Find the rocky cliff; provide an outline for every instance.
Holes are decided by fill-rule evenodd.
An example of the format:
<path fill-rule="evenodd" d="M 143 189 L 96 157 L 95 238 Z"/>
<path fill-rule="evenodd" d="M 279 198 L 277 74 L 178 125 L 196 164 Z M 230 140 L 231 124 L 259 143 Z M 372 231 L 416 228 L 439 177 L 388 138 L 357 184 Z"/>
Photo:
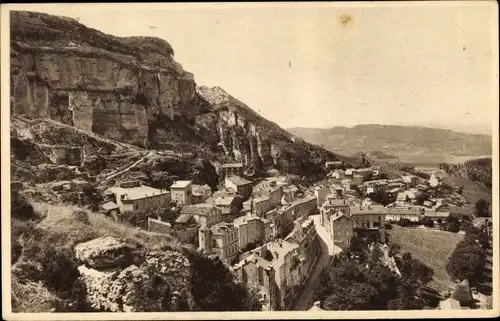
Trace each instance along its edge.
<path fill-rule="evenodd" d="M 115 37 L 84 26 L 73 19 L 32 12 L 11 12 L 11 114 L 32 118 L 49 118 L 80 129 L 98 134 L 110 139 L 149 148 L 201 152 L 209 159 L 219 161 L 240 161 L 257 172 L 267 167 L 275 167 L 283 171 L 315 179 L 323 174 L 321 166 L 325 160 L 337 160 L 337 156 L 319 147 L 303 142 L 294 142 L 291 135 L 277 125 L 264 119 L 244 104 L 219 88 L 197 87 L 193 75 L 185 71 L 173 58 L 174 52 L 169 43 L 161 39 L 148 37 Z"/>

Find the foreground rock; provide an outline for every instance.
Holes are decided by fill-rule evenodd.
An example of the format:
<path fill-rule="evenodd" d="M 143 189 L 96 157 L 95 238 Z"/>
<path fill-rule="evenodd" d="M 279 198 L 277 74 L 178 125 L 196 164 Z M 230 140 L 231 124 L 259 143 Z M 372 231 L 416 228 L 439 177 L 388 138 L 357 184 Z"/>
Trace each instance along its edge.
<path fill-rule="evenodd" d="M 116 312 L 142 312 L 191 310 L 194 306 L 194 300 L 191 293 L 191 267 L 188 259 L 178 252 L 169 250 L 160 252 L 156 251 L 145 253 L 144 256 L 133 252 L 130 246 L 118 239 L 111 237 L 104 237 L 80 244 L 75 247 L 76 257 L 84 263 L 78 269 L 87 289 L 87 298 L 92 307 L 97 310 Z M 153 298 L 145 295 L 150 287 L 154 293 Z M 166 287 L 158 287 L 158 284 L 164 284 Z M 141 257 L 131 258 L 134 254 Z M 133 260 L 137 264 L 130 264 Z"/>

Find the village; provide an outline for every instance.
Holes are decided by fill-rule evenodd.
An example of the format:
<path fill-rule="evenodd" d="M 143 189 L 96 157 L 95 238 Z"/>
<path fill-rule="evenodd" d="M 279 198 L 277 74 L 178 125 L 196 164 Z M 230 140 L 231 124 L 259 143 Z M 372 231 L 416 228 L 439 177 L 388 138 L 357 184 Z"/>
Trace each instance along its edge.
<path fill-rule="evenodd" d="M 152 213 L 138 226 L 154 233 L 172 234 L 206 254 L 216 256 L 226 263 L 243 284 L 258 290 L 263 311 L 286 310 L 313 305 L 311 293 L 314 289 L 313 279 L 317 277 L 331 256 L 339 253 L 348 246 L 353 236 L 368 237 L 384 244 L 386 238 L 386 228 L 388 224 L 438 226 L 451 216 L 474 218 L 474 210 L 457 191 L 443 191 L 441 179 L 433 173 L 428 180 L 408 173 L 398 178 L 387 179 L 378 166 L 359 168 L 347 168 L 341 161 L 330 161 L 325 164 L 327 179 L 312 186 L 306 187 L 273 169 L 268 171 L 267 177 L 256 179 L 246 174 L 243 163 L 222 164 L 219 169 L 219 189 L 214 191 L 207 185 L 196 185 L 190 180 L 177 180 L 168 189 L 159 189 L 144 185 L 137 181 L 124 182 L 107 190 L 107 201 L 101 205 L 101 212 L 116 219 L 127 213 Z M 320 243 L 327 244 L 323 249 Z"/>

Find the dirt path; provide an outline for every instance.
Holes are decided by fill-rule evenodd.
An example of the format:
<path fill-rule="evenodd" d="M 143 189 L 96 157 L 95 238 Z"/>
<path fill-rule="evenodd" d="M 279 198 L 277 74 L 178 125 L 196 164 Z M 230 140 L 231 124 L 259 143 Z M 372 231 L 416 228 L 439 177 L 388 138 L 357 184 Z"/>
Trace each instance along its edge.
<path fill-rule="evenodd" d="M 109 175 L 103 180 L 101 184 L 106 184 L 112 179 L 128 171 L 133 167 L 136 166 L 145 160 L 145 159 L 154 154 L 155 153 L 151 151 L 149 152 L 141 158 L 133 163 L 129 166 L 124 169 Z"/>

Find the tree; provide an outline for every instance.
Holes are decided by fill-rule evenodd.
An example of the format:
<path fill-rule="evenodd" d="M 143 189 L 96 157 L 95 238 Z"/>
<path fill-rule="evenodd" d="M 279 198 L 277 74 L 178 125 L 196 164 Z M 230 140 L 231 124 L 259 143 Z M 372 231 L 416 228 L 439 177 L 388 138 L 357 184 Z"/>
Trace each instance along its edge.
<path fill-rule="evenodd" d="M 257 297 L 255 292 L 248 290 L 243 284 L 235 282 L 235 278 L 224 263 L 219 258 L 213 259 L 199 253 L 195 252 L 189 254 L 190 259 L 193 270 L 192 282 L 193 286 L 192 292 L 198 308 L 203 311 L 256 311 L 261 309 L 261 305 Z"/>
<path fill-rule="evenodd" d="M 81 187 L 84 197 L 84 203 L 89 203 L 90 207 L 93 211 L 97 211 L 99 207 L 100 202 L 102 202 L 102 197 L 97 189 L 95 185 L 87 183 Z"/>
<path fill-rule="evenodd" d="M 484 271 L 485 263 L 485 251 L 474 239 L 466 237 L 463 241 L 459 242 L 453 252 L 447 264 L 446 269 L 447 273 L 454 279 L 457 279 L 461 281 L 467 279 L 469 282 L 474 283 L 480 282 Z"/>
<path fill-rule="evenodd" d="M 42 217 L 34 210 L 32 205 L 27 201 L 25 197 L 15 190 L 11 190 L 11 217 L 17 219 L 25 221 L 30 220 L 38 220 Z"/>
<path fill-rule="evenodd" d="M 487 217 L 491 216 L 489 212 L 489 204 L 486 200 L 482 199 L 480 199 L 476 202 L 475 207 L 475 212 L 476 216 L 481 217 Z"/>
<path fill-rule="evenodd" d="M 457 233 L 459 232 L 460 228 L 460 221 L 454 216 L 449 216 L 446 220 L 446 225 L 445 230 L 450 232 Z"/>
<path fill-rule="evenodd" d="M 470 226 L 469 228 L 465 230 L 466 234 L 466 238 L 469 238 L 477 242 L 484 250 L 489 249 L 490 245 L 489 238 L 487 234 L 484 231 L 477 228 L 473 226 Z"/>
<path fill-rule="evenodd" d="M 426 227 L 430 228 L 434 227 L 434 222 L 433 220 L 429 218 L 425 218 L 422 222 L 422 224 Z"/>

